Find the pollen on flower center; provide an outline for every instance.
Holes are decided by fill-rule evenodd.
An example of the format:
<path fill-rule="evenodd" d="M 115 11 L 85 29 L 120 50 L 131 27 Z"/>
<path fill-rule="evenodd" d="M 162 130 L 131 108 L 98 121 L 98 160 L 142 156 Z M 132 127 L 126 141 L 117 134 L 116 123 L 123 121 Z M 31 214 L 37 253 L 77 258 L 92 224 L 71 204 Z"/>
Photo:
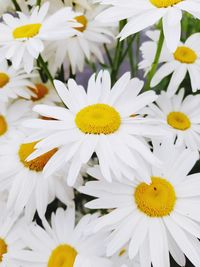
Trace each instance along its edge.
<path fill-rule="evenodd" d="M 35 88 L 30 88 L 30 87 L 28 88 L 32 90 L 31 91 L 35 93 L 35 96 L 31 98 L 33 102 L 34 101 L 37 101 L 42 99 L 48 94 L 49 90 L 45 85 L 38 83 L 40 84 L 35 84 Z"/>
<path fill-rule="evenodd" d="M 86 107 L 79 111 L 76 116 L 75 121 L 75 122 L 77 126 L 83 133 L 88 134 L 111 134 L 117 131 L 120 126 L 121 122 L 121 119 L 119 113 L 112 107 L 108 105 L 104 104 L 95 104 Z"/>
<path fill-rule="evenodd" d="M 23 165 L 33 171 L 35 171 L 39 172 L 43 170 L 45 166 L 51 158 L 57 151 L 57 148 L 53 149 L 42 155 L 30 161 L 28 161 L 26 160 L 28 156 L 30 156 L 35 150 L 35 145 L 39 142 L 31 142 L 33 143 L 29 143 L 21 144 L 18 152 L 19 158 Z"/>
<path fill-rule="evenodd" d="M 186 130 L 190 128 L 191 124 L 190 120 L 187 115 L 181 112 L 172 112 L 168 114 L 167 119 L 167 123 L 172 127 L 175 129 L 182 130 L 182 131 Z"/>
<path fill-rule="evenodd" d="M 38 35 L 39 32 L 41 28 L 42 24 L 38 23 L 36 24 L 29 24 L 18 27 L 14 29 L 13 33 L 13 37 L 16 39 L 27 38 L 31 38 L 37 35 Z"/>
<path fill-rule="evenodd" d="M 84 32 L 86 29 L 88 22 L 87 18 L 83 15 L 75 17 L 75 20 L 79 23 L 83 25 L 80 27 L 75 27 L 75 29 L 81 32 Z"/>
<path fill-rule="evenodd" d="M 68 245 L 63 245 L 65 244 L 58 246 L 57 248 L 53 250 L 49 259 L 48 263 L 48 267 L 73 267 L 74 265 L 75 260 L 78 253 L 77 252 L 74 248 Z"/>
<path fill-rule="evenodd" d="M 7 246 L 6 242 L 2 239 L 0 237 L 0 261 L 1 263 L 3 259 L 3 255 L 7 253 Z"/>
<path fill-rule="evenodd" d="M 158 177 L 152 177 L 151 179 L 152 181 L 150 185 L 149 185 L 145 183 L 140 183 L 137 187 L 134 194 L 135 201 L 139 210 L 147 215 L 151 217 L 161 217 L 169 215 L 173 210 L 175 205 L 176 199 L 176 195 L 173 186 L 166 180 L 162 178 Z"/>
<path fill-rule="evenodd" d="M 167 7 L 175 5 L 182 1 L 183 0 L 150 0 L 151 3 L 158 8 L 167 8 Z"/>
<path fill-rule="evenodd" d="M 191 64 L 195 62 L 197 58 L 197 55 L 195 51 L 188 47 L 184 46 L 179 46 L 174 53 L 174 57 L 176 60 L 181 62 L 182 63 Z"/>
<path fill-rule="evenodd" d="M 10 78 L 6 73 L 0 72 L 0 88 L 2 88 L 8 83 L 9 83 Z"/>

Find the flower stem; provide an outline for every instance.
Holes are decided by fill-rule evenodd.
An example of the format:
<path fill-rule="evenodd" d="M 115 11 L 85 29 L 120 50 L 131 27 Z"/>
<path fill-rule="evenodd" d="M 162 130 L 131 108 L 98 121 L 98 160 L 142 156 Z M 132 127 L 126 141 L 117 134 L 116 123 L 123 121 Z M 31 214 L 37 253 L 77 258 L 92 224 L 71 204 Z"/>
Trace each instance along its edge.
<path fill-rule="evenodd" d="M 128 53 L 130 49 L 132 49 L 133 42 L 136 36 L 136 34 L 134 34 L 134 35 L 127 39 L 127 46 L 121 58 L 122 63 L 123 62 Z"/>
<path fill-rule="evenodd" d="M 109 51 L 106 44 L 104 44 L 104 49 L 106 53 L 108 60 L 108 61 L 111 67 L 113 64 L 113 62 Z"/>
<path fill-rule="evenodd" d="M 16 10 L 17 11 L 21 11 L 21 9 L 17 1 L 18 0 L 12 0 L 12 2 Z"/>
<path fill-rule="evenodd" d="M 124 41 L 121 41 L 118 39 L 116 48 L 114 56 L 112 68 L 111 75 L 112 84 L 114 84 L 117 78 L 120 66 L 122 62 L 121 63 L 121 58 L 123 53 L 124 43 Z M 124 21 L 120 21 L 119 26 L 119 33 L 122 30 L 126 23 L 126 20 L 122 20 Z"/>
<path fill-rule="evenodd" d="M 147 77 L 146 83 L 145 86 L 145 91 L 149 90 L 150 88 L 151 81 L 155 73 L 156 72 L 160 57 L 164 41 L 164 36 L 163 29 L 161 26 L 161 29 L 158 43 L 157 48 L 156 54 L 150 71 Z"/>
<path fill-rule="evenodd" d="M 53 78 L 47 66 L 47 64 L 43 59 L 41 55 L 40 54 L 37 60 L 38 65 L 39 67 L 45 74 L 52 84 L 54 86 Z"/>
<path fill-rule="evenodd" d="M 41 0 L 37 0 L 37 1 L 36 5 L 39 6 L 41 5 Z"/>

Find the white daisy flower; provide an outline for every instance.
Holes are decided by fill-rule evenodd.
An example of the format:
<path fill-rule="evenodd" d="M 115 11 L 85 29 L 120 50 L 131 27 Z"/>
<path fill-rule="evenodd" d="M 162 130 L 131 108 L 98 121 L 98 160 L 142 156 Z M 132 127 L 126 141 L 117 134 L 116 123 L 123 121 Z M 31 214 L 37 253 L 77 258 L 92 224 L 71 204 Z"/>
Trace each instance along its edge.
<path fill-rule="evenodd" d="M 0 23 L 0 43 L 2 47 L 1 51 L 6 58 L 12 61 L 14 68 L 18 69 L 22 63 L 27 73 L 33 69 L 34 59 L 37 59 L 39 55 L 44 49 L 44 40 L 58 40 L 64 37 L 70 37 L 74 35 L 74 31 L 73 27 L 76 27 L 77 24 L 74 20 L 75 15 L 71 8 L 67 7 L 57 11 L 56 13 L 45 19 L 50 4 L 46 3 L 40 7 L 42 8 L 37 7 L 33 10 L 31 15 L 26 15 L 21 12 L 17 12 L 19 17 L 14 17 L 10 14 L 5 14 L 3 17 L 4 23 Z"/>
<path fill-rule="evenodd" d="M 3 267 L 20 267 L 20 265 L 16 264 L 13 260 L 9 258 L 11 255 L 17 253 L 15 252 L 22 249 L 25 247 L 24 244 L 21 239 L 21 235 L 25 225 L 24 220 L 22 219 L 17 220 L 17 218 L 10 215 L 6 209 L 6 203 L 1 201 L 0 204 L 1 211 L 0 222 L 0 266 Z"/>
<path fill-rule="evenodd" d="M 192 96 L 194 95 L 188 95 L 184 100 L 184 89 L 181 89 L 179 93 L 170 98 L 168 96 L 165 92 L 162 92 L 158 99 L 157 98 L 156 104 L 152 104 L 144 110 L 144 113 L 148 115 L 149 118 L 157 119 L 160 124 L 160 127 L 165 128 L 172 136 L 173 141 L 178 145 L 183 145 L 188 148 L 196 150 L 200 150 L 200 96 L 198 95 Z"/>
<path fill-rule="evenodd" d="M 23 128 L 22 126 L 22 122 L 26 119 L 30 118 L 31 117 L 35 117 L 36 114 L 32 111 L 32 104 L 30 101 L 26 101 L 26 100 L 21 99 L 11 103 L 1 103 L 0 101 L 0 142 L 4 142 L 6 139 L 11 138 L 16 134 L 18 134 L 15 132 L 22 131 L 27 132 L 27 128 Z"/>
<path fill-rule="evenodd" d="M 98 22 L 93 19 L 101 12 L 102 8 L 98 5 L 90 4 L 90 9 L 88 10 L 79 7 L 78 10 L 81 14 L 74 19 L 83 26 L 81 27 L 75 27 L 76 35 L 70 38 L 66 38 L 61 41 L 50 43 L 45 52 L 44 56 L 49 63 L 51 72 L 55 73 L 61 66 L 64 63 L 69 70 L 71 66 L 71 70 L 74 75 L 78 71 L 83 72 L 85 64 L 85 58 L 89 61 L 94 61 L 96 59 L 103 64 L 104 60 L 102 52 L 103 44 L 109 44 L 114 39 L 113 30 L 113 26 L 114 25 Z"/>
<path fill-rule="evenodd" d="M 120 39 L 125 39 L 125 38 L 142 30 L 156 23 L 162 18 L 164 34 L 167 46 L 170 50 L 170 51 L 174 52 L 178 45 L 180 39 L 181 31 L 181 27 L 182 11 L 186 11 L 195 17 L 200 18 L 200 0 L 165 0 L 167 1 L 159 0 L 105 0 L 100 0 L 101 3 L 107 5 L 112 5 L 110 7 L 97 17 L 96 19 L 104 22 L 119 21 L 124 19 L 128 19 L 127 23 L 119 35 Z"/>
<path fill-rule="evenodd" d="M 57 107 L 53 107 L 45 105 L 38 105 L 34 107 L 34 111 L 38 112 L 41 116 L 57 119 L 54 121 L 46 121 L 38 119 L 25 122 L 25 126 L 46 131 L 45 136 L 39 137 L 44 140 L 36 145 L 37 151 L 26 159 L 31 160 L 42 153 L 56 147 L 61 148 L 49 162 L 44 169 L 45 176 L 48 176 L 62 166 L 64 162 L 70 162 L 70 166 L 67 180 L 68 184 L 72 186 L 75 182 L 82 164 L 87 163 L 95 151 L 99 160 L 102 172 L 107 180 L 111 181 L 112 172 L 118 174 L 119 179 L 124 176 L 129 177 L 129 172 L 130 168 L 138 169 L 143 163 L 143 159 L 154 164 L 160 164 L 159 160 L 153 156 L 143 137 L 146 136 L 158 136 L 166 134 L 154 127 L 152 122 L 138 115 L 140 110 L 148 104 L 153 102 L 157 97 L 153 91 L 151 91 L 138 95 L 143 86 L 143 82 L 136 78 L 130 79 L 130 73 L 124 74 L 113 87 L 111 91 L 111 83 L 110 74 L 106 71 L 101 71 L 98 75 L 94 74 L 90 79 L 88 84 L 87 93 L 82 86 L 77 85 L 75 81 L 70 78 L 67 89 L 61 81 L 55 81 L 55 86 L 64 103 L 69 108 Z M 150 177 L 145 177 L 148 181 Z M 136 116 L 131 117 L 132 113 Z"/>
<path fill-rule="evenodd" d="M 200 41 L 200 33 L 195 33 L 188 38 L 185 43 L 180 43 L 175 52 L 173 53 L 167 52 L 165 49 L 165 57 L 164 64 L 158 69 L 153 78 L 151 82 L 151 87 L 158 85 L 164 78 L 171 74 L 172 74 L 169 85 L 168 86 L 167 91 L 169 95 L 173 95 L 177 90 L 184 79 L 188 71 L 191 83 L 192 91 L 195 92 L 200 88 L 200 45 L 199 47 Z"/>
<path fill-rule="evenodd" d="M 56 153 L 57 149 L 54 149 L 29 162 L 25 159 L 34 151 L 36 142 L 30 143 L 24 143 L 25 138 L 23 134 L 18 135 L 1 145 L 0 158 L 0 172 L 1 176 L 0 181 L 0 191 L 8 190 L 9 193 L 7 205 L 8 209 L 13 211 L 17 214 L 20 214 L 25 207 L 25 215 L 28 221 L 32 219 L 36 211 L 42 219 L 46 211 L 48 204 L 52 202 L 57 197 L 67 205 L 72 203 L 73 195 L 73 190 L 65 185 L 63 181 L 62 182 L 63 173 L 56 173 L 45 179 L 42 171 L 43 169 L 52 156 Z"/>
<path fill-rule="evenodd" d="M 57 103 L 61 103 L 61 100 L 56 92 L 55 88 L 52 86 L 51 82 L 45 82 L 47 83 L 42 82 L 40 78 L 35 78 L 37 79 L 32 79 L 34 86 L 33 88 L 30 88 L 33 92 L 35 94 L 31 99 L 34 105 L 43 103 L 44 104 L 52 105 Z"/>
<path fill-rule="evenodd" d="M 169 256 L 169 252 L 180 266 L 185 266 L 185 260 L 184 253 L 195 266 L 200 266 L 200 245 L 198 239 L 200 236 L 200 227 L 198 223 L 200 219 L 199 207 L 200 203 L 200 194 L 199 190 L 200 182 L 200 173 L 188 175 L 194 165 L 198 159 L 198 153 L 181 147 L 177 148 L 171 143 L 163 143 L 162 146 L 158 145 L 154 146 L 154 154 L 164 161 L 162 167 L 154 167 L 149 166 L 149 171 L 151 178 L 151 183 L 149 184 L 139 181 L 136 176 L 134 181 L 125 181 L 109 183 L 103 179 L 102 175 L 99 168 L 93 168 L 89 173 L 100 181 L 88 182 L 85 187 L 80 188 L 81 192 L 98 198 L 86 204 L 86 207 L 93 209 L 114 209 L 113 211 L 97 219 L 94 232 L 105 229 L 113 230 L 108 238 L 107 249 L 107 256 L 111 256 L 128 244 L 129 259 L 134 259 L 139 253 L 141 267 L 151 266 L 158 267 L 163 266 L 170 267 Z"/>
<path fill-rule="evenodd" d="M 103 234 L 96 234 L 90 235 L 85 233 L 91 222 L 97 215 L 85 215 L 75 227 L 75 214 L 74 209 L 69 209 L 65 211 L 59 208 L 52 216 L 51 221 L 51 228 L 48 224 L 44 225 L 44 229 L 39 226 L 35 225 L 30 226 L 29 232 L 24 235 L 25 242 L 31 250 L 22 250 L 12 255 L 10 255 L 24 266 L 28 266 L 30 265 L 36 267 L 60 267 L 64 266 L 71 267 L 111 267 L 112 265 L 110 260 L 104 258 L 105 252 L 105 241 L 104 243 L 105 235 Z"/>
<path fill-rule="evenodd" d="M 35 74 L 26 74 L 24 70 L 21 67 L 19 70 L 15 70 L 13 67 L 8 65 L 7 61 L 3 60 L 5 61 L 0 62 L 0 102 L 7 102 L 11 99 L 15 99 L 19 97 L 20 97 L 28 99 L 36 95 L 27 87 L 34 87 L 34 85 L 30 80 L 33 76 L 34 78 Z"/>

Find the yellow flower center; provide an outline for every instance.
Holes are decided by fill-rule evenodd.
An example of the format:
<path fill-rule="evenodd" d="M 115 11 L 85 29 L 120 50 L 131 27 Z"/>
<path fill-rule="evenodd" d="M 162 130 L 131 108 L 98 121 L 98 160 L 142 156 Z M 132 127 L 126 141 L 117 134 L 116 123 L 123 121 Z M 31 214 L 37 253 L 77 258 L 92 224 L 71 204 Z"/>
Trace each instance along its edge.
<path fill-rule="evenodd" d="M 81 32 L 84 32 L 86 29 L 88 22 L 87 18 L 83 15 L 75 17 L 75 20 L 79 23 L 83 25 L 80 27 L 75 27 L 75 29 Z"/>
<path fill-rule="evenodd" d="M 0 71 L 0 88 L 2 88 L 8 83 L 9 83 L 10 78 L 9 77 L 6 73 L 1 73 Z"/>
<path fill-rule="evenodd" d="M 183 46 L 179 46 L 181 47 L 178 47 L 174 53 L 174 57 L 176 60 L 181 62 L 182 63 L 191 64 L 195 62 L 197 58 L 197 55 L 195 51 L 190 48 Z"/>
<path fill-rule="evenodd" d="M 55 249 L 53 250 L 48 262 L 48 267 L 73 267 L 74 265 L 75 260 L 77 255 L 77 251 L 72 247 L 68 245 L 60 245 Z"/>
<path fill-rule="evenodd" d="M 29 90 L 30 89 L 34 92 L 36 96 L 31 98 L 33 102 L 34 101 L 38 101 L 42 99 L 47 95 L 49 91 L 47 87 L 45 85 L 41 84 L 35 84 L 35 87 L 37 88 L 30 88 L 29 86 Z"/>
<path fill-rule="evenodd" d="M 79 111 L 76 116 L 75 121 L 77 126 L 83 133 L 88 134 L 111 134 L 118 130 L 118 127 L 119 129 L 121 123 L 121 119 L 119 113 L 112 107 L 108 105 L 104 104 L 95 104 L 86 107 Z"/>
<path fill-rule="evenodd" d="M 7 131 L 8 128 L 7 123 L 4 116 L 0 115 L 0 136 L 4 135 Z"/>
<path fill-rule="evenodd" d="M 167 8 L 167 7 L 175 5 L 182 1 L 183 0 L 150 0 L 151 3 L 158 8 Z"/>
<path fill-rule="evenodd" d="M 191 125 L 190 118 L 189 120 L 188 116 L 181 112 L 172 112 L 168 114 L 167 119 L 167 123 L 172 127 L 175 129 L 181 130 L 183 131 L 189 129 Z"/>
<path fill-rule="evenodd" d="M 30 24 L 21 26 L 14 29 L 13 34 L 14 39 L 29 38 L 31 38 L 37 35 L 38 35 L 39 32 L 42 25 L 43 24 L 38 23 L 36 24 Z"/>
<path fill-rule="evenodd" d="M 3 259 L 3 255 L 7 253 L 7 245 L 4 240 L 0 238 L 0 261 L 1 263 Z"/>
<path fill-rule="evenodd" d="M 26 161 L 27 157 L 31 155 L 35 150 L 35 145 L 39 142 L 33 142 L 31 143 L 21 144 L 18 153 L 20 160 L 26 168 L 29 168 L 30 170 L 39 172 L 42 171 L 47 163 L 51 158 L 57 151 L 58 150 L 57 148 L 53 149 L 42 155 L 30 161 Z"/>
<path fill-rule="evenodd" d="M 162 178 L 158 177 L 152 177 L 151 179 L 152 181 L 150 185 L 143 183 L 139 184 L 136 189 L 134 195 L 135 201 L 139 210 L 147 215 L 151 217 L 161 217 L 169 215 L 173 209 L 175 205 L 176 199 L 176 195 L 173 186 L 166 180 Z"/>

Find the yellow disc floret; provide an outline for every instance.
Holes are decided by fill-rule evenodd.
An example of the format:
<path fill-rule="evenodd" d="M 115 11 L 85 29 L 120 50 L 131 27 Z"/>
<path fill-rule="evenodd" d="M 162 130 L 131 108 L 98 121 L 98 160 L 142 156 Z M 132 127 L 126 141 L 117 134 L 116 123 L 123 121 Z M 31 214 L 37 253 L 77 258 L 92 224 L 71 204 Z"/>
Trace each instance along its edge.
<path fill-rule="evenodd" d="M 65 244 L 58 246 L 57 248 L 53 250 L 49 259 L 48 263 L 48 267 L 73 267 L 74 265 L 75 260 L 77 255 L 77 251 L 72 247 L 68 245 L 63 245 Z"/>
<path fill-rule="evenodd" d="M 10 78 L 6 73 L 0 72 L 0 88 L 2 88 L 7 84 L 9 83 Z"/>
<path fill-rule="evenodd" d="M 105 135 L 114 133 L 115 132 L 119 129 L 121 123 L 121 119 L 119 113 L 112 107 L 108 105 L 104 104 L 95 104 L 86 107 L 79 111 L 76 116 L 75 121 L 77 126 L 83 133 L 88 134 L 105 134 Z"/>
<path fill-rule="evenodd" d="M 88 22 L 87 18 L 83 15 L 75 17 L 75 20 L 79 23 L 83 25 L 80 27 L 75 27 L 75 29 L 81 32 L 84 32 L 86 30 Z"/>
<path fill-rule="evenodd" d="M 6 242 L 2 239 L 0 237 L 0 261 L 1 263 L 3 259 L 3 255 L 7 253 L 7 246 Z"/>
<path fill-rule="evenodd" d="M 47 87 L 45 85 L 38 83 L 40 84 L 35 84 L 35 88 L 31 88 L 29 86 L 29 90 L 30 89 L 35 93 L 35 96 L 31 98 L 33 102 L 34 101 L 38 101 L 42 99 L 47 95 L 49 91 Z"/>
<path fill-rule="evenodd" d="M 27 157 L 31 155 L 35 150 L 35 145 L 39 142 L 31 142 L 33 143 L 29 143 L 21 144 L 21 145 L 18 152 L 19 158 L 23 165 L 33 171 L 37 171 L 38 172 L 42 171 L 47 163 L 51 158 L 57 151 L 57 148 L 53 149 L 42 155 L 30 161 L 27 161 Z"/>
<path fill-rule="evenodd" d="M 139 184 L 136 189 L 134 194 L 135 202 L 136 203 L 139 210 L 147 215 L 151 217 L 161 217 L 169 215 L 173 210 L 175 205 L 176 199 L 176 195 L 173 186 L 166 180 L 162 178 L 158 177 L 152 177 L 151 179 L 152 181 L 150 185 L 143 183 Z"/>
<path fill-rule="evenodd" d="M 187 115 L 181 112 L 172 112 L 168 114 L 167 119 L 167 123 L 172 127 L 175 129 L 181 130 L 183 131 L 189 129 L 191 126 L 191 124 L 190 120 Z"/>
<path fill-rule="evenodd" d="M 182 63 L 191 64 L 195 62 L 197 58 L 197 55 L 195 51 L 188 47 L 184 46 L 179 46 L 174 53 L 174 57 L 176 60 L 181 62 Z"/>
<path fill-rule="evenodd" d="M 29 24 L 18 27 L 14 29 L 13 34 L 14 39 L 15 39 L 32 38 L 39 34 L 42 24 L 39 23 L 35 24 Z"/>
<path fill-rule="evenodd" d="M 6 120 L 4 116 L 0 115 L 0 136 L 4 135 L 7 131 L 8 128 Z"/>
<path fill-rule="evenodd" d="M 176 5 L 177 4 L 183 0 L 150 0 L 151 3 L 158 8 L 165 8 Z"/>

